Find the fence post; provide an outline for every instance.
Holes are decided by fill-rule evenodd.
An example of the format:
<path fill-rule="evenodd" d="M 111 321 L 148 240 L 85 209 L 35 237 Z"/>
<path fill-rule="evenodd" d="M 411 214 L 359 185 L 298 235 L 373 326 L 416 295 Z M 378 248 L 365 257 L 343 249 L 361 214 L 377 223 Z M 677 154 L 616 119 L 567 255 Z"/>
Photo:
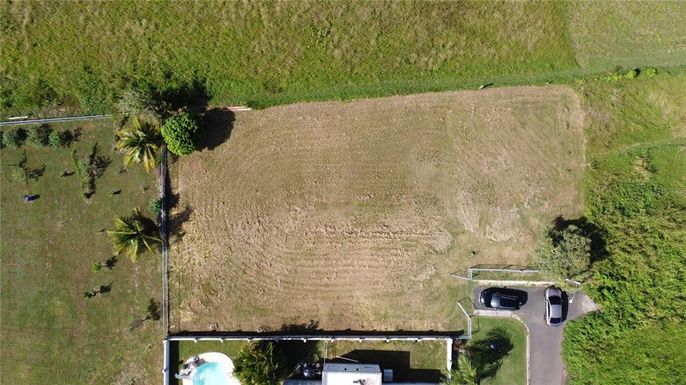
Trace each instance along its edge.
<path fill-rule="evenodd" d="M 460 335 L 460 339 L 471 339 L 472 331 L 472 322 L 471 318 L 459 301 L 457 303 L 460 308 L 463 312 L 467 318 L 467 334 L 466 338 L 462 338 Z"/>

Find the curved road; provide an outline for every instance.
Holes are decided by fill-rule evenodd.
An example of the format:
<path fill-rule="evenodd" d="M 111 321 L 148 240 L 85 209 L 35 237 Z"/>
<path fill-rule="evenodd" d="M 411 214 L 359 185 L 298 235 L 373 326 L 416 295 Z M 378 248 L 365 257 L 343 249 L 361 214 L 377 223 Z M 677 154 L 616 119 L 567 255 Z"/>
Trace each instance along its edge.
<path fill-rule="evenodd" d="M 563 335 L 563 329 L 567 321 L 578 317 L 586 313 L 597 309 L 597 307 L 585 294 L 578 292 L 571 298 L 564 302 L 563 313 L 565 321 L 560 328 L 547 325 L 544 318 L 545 310 L 545 299 L 544 295 L 545 287 L 508 287 L 524 291 L 528 294 L 527 302 L 516 312 L 502 311 L 495 311 L 483 307 L 478 300 L 479 293 L 485 288 L 490 286 L 477 286 L 474 291 L 473 303 L 477 310 L 476 314 L 483 316 L 511 316 L 513 312 L 527 325 L 529 332 L 529 365 L 530 385 L 561 385 L 565 383 L 565 373 L 561 353 L 561 347 Z"/>

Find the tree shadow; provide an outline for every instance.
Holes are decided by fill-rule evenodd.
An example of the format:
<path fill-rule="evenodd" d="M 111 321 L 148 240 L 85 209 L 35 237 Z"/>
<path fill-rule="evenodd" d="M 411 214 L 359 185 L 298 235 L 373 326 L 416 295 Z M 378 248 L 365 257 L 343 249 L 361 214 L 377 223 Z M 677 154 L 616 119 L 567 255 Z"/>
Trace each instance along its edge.
<path fill-rule="evenodd" d="M 79 127 L 73 130 L 66 129 L 66 130 L 60 132 L 61 139 L 64 147 L 69 147 L 73 144 L 79 141 L 82 134 L 82 128 Z"/>
<path fill-rule="evenodd" d="M 513 347 L 509 334 L 504 328 L 496 328 L 491 330 L 486 334 L 485 338 L 473 341 L 466 349 L 467 353 L 476 369 L 478 378 L 482 379 L 494 376 L 502 364 L 503 358 L 509 354 Z"/>
<path fill-rule="evenodd" d="M 153 98 L 160 104 L 166 105 L 171 111 L 175 111 L 184 108 L 196 113 L 205 111 L 212 96 L 207 87 L 205 78 L 196 77 L 189 82 L 184 82 L 160 91 L 153 91 Z"/>
<path fill-rule="evenodd" d="M 31 168 L 27 169 L 27 178 L 36 181 L 41 177 L 42 177 L 46 169 L 46 165 L 42 163 L 41 167 L 37 168 Z"/>
<path fill-rule="evenodd" d="M 170 181 L 168 177 L 167 182 L 168 190 L 165 196 L 166 196 L 167 209 L 175 208 L 178 206 L 180 199 L 180 195 L 181 194 L 172 192 L 170 189 L 171 182 Z"/>
<path fill-rule="evenodd" d="M 393 372 L 393 382 L 426 383 L 438 383 L 442 377 L 441 371 L 437 369 L 413 369 L 411 366 L 411 351 L 376 350 L 356 349 L 330 361 L 344 363 L 356 362 L 370 364 L 378 364 L 382 370 L 390 368 Z"/>
<path fill-rule="evenodd" d="M 192 208 L 190 206 L 186 206 L 183 210 L 175 214 L 169 218 L 168 225 L 168 232 L 169 236 L 174 236 L 176 239 L 178 241 L 182 240 L 185 233 L 183 229 L 183 226 L 185 222 L 189 221 L 193 212 Z"/>
<path fill-rule="evenodd" d="M 109 270 L 111 270 L 115 267 L 118 262 L 118 256 L 114 255 L 107 259 L 105 263 L 105 267 Z"/>
<path fill-rule="evenodd" d="M 151 320 L 156 321 L 160 319 L 161 315 L 160 302 L 156 301 L 154 298 L 150 298 L 148 304 L 146 308 L 146 313 L 145 320 Z"/>
<path fill-rule="evenodd" d="M 206 112 L 203 117 L 201 124 L 201 129 L 202 133 L 198 141 L 198 148 L 202 150 L 205 149 L 210 150 L 214 149 L 229 139 L 233 128 L 233 124 L 235 120 L 235 114 L 230 110 L 223 108 L 213 108 Z"/>
<path fill-rule="evenodd" d="M 289 340 L 290 341 L 279 341 L 275 343 L 275 352 L 282 358 L 285 369 L 284 376 L 291 376 L 299 364 L 306 363 L 318 362 L 322 356 L 319 343 L 315 341 L 310 340 L 306 342 Z M 296 324 L 283 324 L 281 330 L 286 334 L 306 334 L 319 329 L 319 322 L 311 319 L 308 323 Z"/>
<path fill-rule="evenodd" d="M 605 259 L 609 256 L 606 246 L 606 240 L 607 235 L 606 231 L 590 221 L 585 217 L 581 217 L 576 219 L 566 219 L 562 216 L 558 216 L 553 221 L 553 227 L 548 234 L 551 237 L 553 244 L 557 246 L 561 241 L 561 234 L 566 228 L 572 225 L 576 226 L 581 232 L 581 233 L 591 241 L 591 264 Z"/>
<path fill-rule="evenodd" d="M 111 292 L 113 283 L 111 281 L 109 284 L 105 285 L 100 285 L 98 289 L 97 290 L 98 293 L 102 294 L 106 294 L 110 292 Z"/>

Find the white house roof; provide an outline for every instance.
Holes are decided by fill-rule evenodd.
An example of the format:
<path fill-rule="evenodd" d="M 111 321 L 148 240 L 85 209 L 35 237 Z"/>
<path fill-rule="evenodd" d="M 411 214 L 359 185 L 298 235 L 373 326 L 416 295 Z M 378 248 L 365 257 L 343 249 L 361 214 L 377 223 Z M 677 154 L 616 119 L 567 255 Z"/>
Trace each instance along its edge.
<path fill-rule="evenodd" d="M 382 385 L 382 375 L 379 365 L 361 364 L 345 364 L 325 363 L 322 375 L 322 385 Z"/>

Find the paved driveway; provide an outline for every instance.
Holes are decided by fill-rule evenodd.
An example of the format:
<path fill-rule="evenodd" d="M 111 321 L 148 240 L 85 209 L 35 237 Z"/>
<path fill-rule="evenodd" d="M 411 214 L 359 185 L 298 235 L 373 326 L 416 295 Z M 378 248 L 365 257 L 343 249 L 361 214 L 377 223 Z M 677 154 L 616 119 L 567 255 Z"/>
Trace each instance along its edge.
<path fill-rule="evenodd" d="M 545 299 L 544 295 L 545 287 L 510 287 L 524 291 L 528 294 L 527 302 L 519 310 L 514 312 L 527 325 L 529 332 L 529 345 L 530 360 L 529 365 L 530 385 L 559 385 L 565 383 L 565 373 L 561 355 L 562 333 L 566 322 L 590 311 L 597 309 L 596 305 L 583 293 L 577 293 L 572 299 L 564 302 L 568 305 L 563 307 L 563 314 L 565 321 L 561 327 L 548 326 L 545 322 Z M 489 311 L 478 302 L 478 295 L 485 286 L 477 286 L 474 291 L 474 305 L 479 310 L 478 314 L 488 316 Z M 510 312 L 498 312 L 502 315 Z"/>

